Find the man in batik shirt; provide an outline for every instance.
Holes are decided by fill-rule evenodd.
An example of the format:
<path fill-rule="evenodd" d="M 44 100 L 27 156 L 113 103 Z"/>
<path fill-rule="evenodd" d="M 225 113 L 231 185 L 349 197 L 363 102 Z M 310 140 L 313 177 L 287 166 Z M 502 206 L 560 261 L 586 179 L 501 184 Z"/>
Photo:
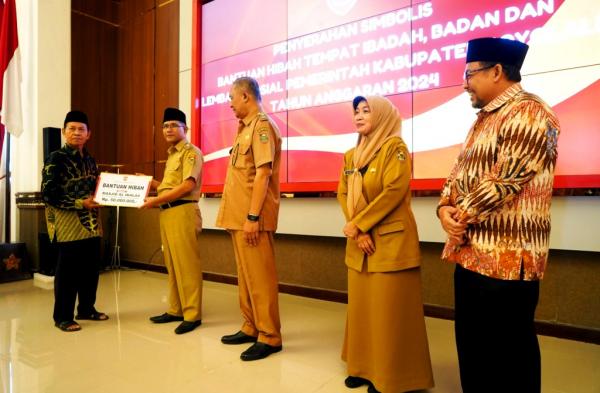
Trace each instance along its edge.
<path fill-rule="evenodd" d="M 58 258 L 54 284 L 55 300 L 53 318 L 58 329 L 69 332 L 80 330 L 81 326 L 73 320 L 76 297 L 79 300 L 76 319 L 103 321 L 108 319 L 107 315 L 96 310 L 95 305 L 100 265 L 99 261 L 100 241 L 102 233 L 99 218 L 98 205 L 93 199 L 98 171 L 95 161 L 84 147 L 91 135 L 87 115 L 79 111 L 71 111 L 66 116 L 62 133 L 66 141 L 64 146 L 50 155 L 46 160 L 42 174 L 42 192 L 46 207 L 46 219 L 50 240 L 58 242 Z"/>
<path fill-rule="evenodd" d="M 549 247 L 550 211 L 559 124 L 551 108 L 538 97 L 522 90 L 520 70 L 529 46 L 519 42 L 495 38 L 482 38 L 469 41 L 463 87 L 470 97 L 472 106 L 480 110 L 443 189 L 437 212 L 448 238 L 442 256 L 444 260 L 456 263 L 454 278 L 455 290 L 455 330 L 461 380 L 463 392 L 540 392 L 540 353 L 534 326 L 534 316 L 539 294 L 539 284 L 546 267 Z"/>

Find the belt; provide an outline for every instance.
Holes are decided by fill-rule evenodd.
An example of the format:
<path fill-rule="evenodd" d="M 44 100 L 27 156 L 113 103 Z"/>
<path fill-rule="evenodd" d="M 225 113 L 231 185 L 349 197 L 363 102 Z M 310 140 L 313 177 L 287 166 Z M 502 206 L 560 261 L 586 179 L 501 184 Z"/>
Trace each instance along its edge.
<path fill-rule="evenodd" d="M 159 208 L 162 210 L 164 210 L 181 205 L 191 203 L 198 203 L 198 201 L 192 200 L 176 200 L 171 202 L 160 205 Z"/>

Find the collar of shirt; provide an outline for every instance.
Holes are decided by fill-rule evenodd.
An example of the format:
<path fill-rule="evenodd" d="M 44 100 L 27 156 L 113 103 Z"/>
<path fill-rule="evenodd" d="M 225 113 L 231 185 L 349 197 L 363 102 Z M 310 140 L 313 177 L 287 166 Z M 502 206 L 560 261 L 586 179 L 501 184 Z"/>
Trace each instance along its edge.
<path fill-rule="evenodd" d="M 257 113 L 250 114 L 243 119 L 242 118 L 239 122 L 239 127 L 238 132 L 242 130 L 244 127 L 248 127 L 252 122 L 256 120 L 261 113 L 260 111 L 255 112 Z"/>
<path fill-rule="evenodd" d="M 72 156 L 79 156 L 79 150 L 70 146 L 67 144 L 65 144 L 62 149 L 69 155 Z M 82 155 L 83 157 L 87 157 L 89 155 L 87 149 L 84 147 L 82 150 Z"/>
<path fill-rule="evenodd" d="M 481 112 L 492 112 L 506 104 L 509 100 L 522 91 L 523 91 L 522 87 L 520 83 L 515 83 L 503 92 L 489 103 L 483 108 L 482 108 Z"/>
<path fill-rule="evenodd" d="M 185 138 L 181 140 L 177 143 L 177 144 L 168 148 L 167 153 L 170 154 L 174 153 L 176 151 L 181 151 L 185 145 L 186 144 L 188 143 L 186 138 Z"/>

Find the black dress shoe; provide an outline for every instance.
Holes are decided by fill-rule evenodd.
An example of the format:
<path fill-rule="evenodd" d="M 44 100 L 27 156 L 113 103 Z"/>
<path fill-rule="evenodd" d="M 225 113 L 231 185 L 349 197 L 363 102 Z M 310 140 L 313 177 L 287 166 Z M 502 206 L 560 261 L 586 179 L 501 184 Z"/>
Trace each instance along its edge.
<path fill-rule="evenodd" d="M 158 323 L 167 323 L 177 321 L 183 321 L 183 317 L 181 316 L 176 316 L 166 313 L 163 314 L 158 316 L 154 316 L 149 318 L 151 322 Z"/>
<path fill-rule="evenodd" d="M 196 320 L 198 321 L 184 321 L 175 329 L 175 333 L 178 334 L 183 334 L 189 332 L 193 330 L 197 327 L 201 325 L 201 320 Z"/>
<path fill-rule="evenodd" d="M 377 391 L 373 384 L 369 384 L 369 386 L 367 392 L 370 393 L 381 393 L 378 390 Z"/>
<path fill-rule="evenodd" d="M 246 334 L 241 331 L 238 331 L 237 333 L 230 335 L 226 335 L 221 338 L 221 342 L 225 344 L 234 345 L 246 343 L 255 342 L 257 341 L 257 337 L 254 337 Z"/>
<path fill-rule="evenodd" d="M 250 361 L 257 360 L 265 358 L 271 354 L 278 352 L 282 350 L 282 346 L 272 346 L 265 343 L 260 342 L 256 342 L 249 348 L 241 354 L 241 360 L 246 361 Z"/>
<path fill-rule="evenodd" d="M 368 385 L 371 383 L 368 380 L 360 377 L 353 376 L 349 376 L 345 379 L 344 383 L 346 387 L 351 388 L 356 388 L 364 385 Z"/>

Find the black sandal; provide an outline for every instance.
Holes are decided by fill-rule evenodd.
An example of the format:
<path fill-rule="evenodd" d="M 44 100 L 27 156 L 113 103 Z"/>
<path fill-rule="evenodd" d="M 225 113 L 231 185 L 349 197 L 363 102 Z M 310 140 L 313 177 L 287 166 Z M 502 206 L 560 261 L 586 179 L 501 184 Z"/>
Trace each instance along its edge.
<path fill-rule="evenodd" d="M 65 332 L 73 332 L 81 330 L 81 327 L 77 322 L 73 321 L 64 321 L 60 322 L 56 322 L 55 325 L 56 327 Z"/>
<path fill-rule="evenodd" d="M 103 321 L 108 320 L 109 318 L 107 314 L 100 312 L 93 312 L 92 314 L 88 315 L 76 315 L 75 319 L 80 320 L 84 320 Z"/>

